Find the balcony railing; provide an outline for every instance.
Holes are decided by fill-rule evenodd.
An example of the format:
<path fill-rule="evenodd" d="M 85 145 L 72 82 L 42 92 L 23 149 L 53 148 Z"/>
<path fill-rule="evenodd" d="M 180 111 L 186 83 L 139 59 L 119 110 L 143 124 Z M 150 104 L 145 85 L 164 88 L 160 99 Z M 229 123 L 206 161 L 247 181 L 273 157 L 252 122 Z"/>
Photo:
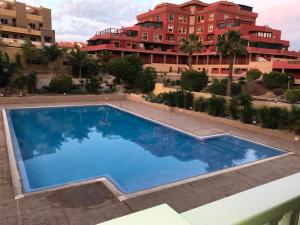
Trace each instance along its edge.
<path fill-rule="evenodd" d="M 300 225 L 299 217 L 300 209 L 300 173 L 248 190 L 240 193 L 211 203 L 189 211 L 180 214 L 176 213 L 173 209 L 166 205 L 159 206 L 107 222 L 100 225 L 119 225 L 123 224 L 134 225 L 141 225 L 146 224 L 145 221 L 149 224 L 163 225 L 167 224 L 178 225 Z"/>

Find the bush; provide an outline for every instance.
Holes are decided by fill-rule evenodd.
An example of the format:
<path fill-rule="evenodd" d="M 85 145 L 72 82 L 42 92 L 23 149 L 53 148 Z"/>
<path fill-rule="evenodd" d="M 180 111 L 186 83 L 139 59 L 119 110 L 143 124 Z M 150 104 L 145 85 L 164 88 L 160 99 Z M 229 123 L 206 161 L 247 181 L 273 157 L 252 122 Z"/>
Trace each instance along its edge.
<path fill-rule="evenodd" d="M 244 77 L 240 77 L 238 82 L 240 85 L 244 85 L 246 82 L 246 78 Z"/>
<path fill-rule="evenodd" d="M 136 83 L 136 88 L 142 92 L 143 93 L 148 93 L 154 90 L 155 87 L 156 73 L 155 69 L 150 67 L 147 67 L 147 68 L 143 70 L 137 78 Z"/>
<path fill-rule="evenodd" d="M 68 76 L 63 75 L 59 75 L 51 79 L 51 81 L 49 85 L 49 89 L 51 92 L 60 94 L 67 93 L 72 89 L 73 85 L 72 78 Z"/>
<path fill-rule="evenodd" d="M 289 90 L 285 92 L 285 96 L 286 100 L 291 102 L 293 103 L 299 101 L 300 101 L 300 89 L 292 89 L 294 90 Z"/>
<path fill-rule="evenodd" d="M 207 86 L 208 81 L 208 77 L 206 73 L 207 72 L 192 71 L 188 71 L 183 73 L 182 74 L 180 82 L 182 89 L 189 91 L 191 91 L 200 92 L 203 88 Z"/>
<path fill-rule="evenodd" d="M 208 111 L 209 115 L 218 116 L 222 117 L 226 116 L 225 110 L 226 106 L 226 102 L 225 98 L 221 97 L 212 96 L 208 101 Z"/>
<path fill-rule="evenodd" d="M 289 115 L 289 129 L 294 130 L 298 133 L 300 133 L 300 107 L 293 106 Z"/>
<path fill-rule="evenodd" d="M 256 69 L 252 69 L 248 71 L 247 70 L 246 77 L 247 81 L 250 82 L 251 82 L 258 79 L 262 76 L 262 72 L 260 70 Z"/>
<path fill-rule="evenodd" d="M 24 91 L 24 90 L 26 86 L 27 81 L 27 77 L 23 75 L 19 77 L 18 77 L 14 80 L 13 85 L 16 89 L 20 91 Z"/>
<path fill-rule="evenodd" d="M 257 110 L 257 114 L 262 127 L 265 128 L 275 129 L 279 128 L 282 129 L 286 127 L 288 122 L 289 117 L 289 113 L 287 109 L 283 108 L 275 107 L 269 107 L 271 108 L 266 107 L 262 107 Z"/>
<path fill-rule="evenodd" d="M 29 94 L 30 92 L 31 94 L 36 92 L 37 88 L 37 77 L 35 72 L 30 73 L 27 77 L 26 82 L 27 89 Z"/>
<path fill-rule="evenodd" d="M 194 98 L 193 94 L 190 92 L 186 92 L 185 95 L 185 109 L 191 110 L 193 106 L 193 102 Z"/>
<path fill-rule="evenodd" d="M 263 79 L 264 85 L 268 88 L 272 89 L 279 88 L 287 89 L 289 81 L 291 87 L 294 83 L 294 78 L 290 74 L 277 72 L 278 71 L 274 71 L 263 75 Z"/>
<path fill-rule="evenodd" d="M 165 99 L 165 94 L 160 94 L 156 96 L 153 94 L 148 94 L 145 98 L 145 100 L 153 103 L 157 103 L 161 104 L 165 102 L 166 98 Z"/>
<path fill-rule="evenodd" d="M 136 86 L 136 82 L 139 75 L 143 70 L 143 64 L 139 57 L 132 55 L 128 56 L 123 57 L 125 58 L 120 58 L 112 59 L 109 65 L 109 69 L 110 73 L 120 79 L 126 84 L 128 88 L 135 88 Z"/>
<path fill-rule="evenodd" d="M 219 79 L 214 79 L 210 87 L 210 92 L 215 95 L 217 95 L 226 96 L 227 88 L 227 84 L 228 80 L 227 79 L 217 80 Z M 233 83 L 232 86 L 232 96 L 237 96 L 241 94 L 242 92 L 242 86 L 238 83 Z"/>
<path fill-rule="evenodd" d="M 226 95 L 227 85 L 227 80 L 225 79 L 220 80 L 218 79 L 214 79 L 212 83 L 209 88 L 211 93 L 215 95 L 220 95 L 224 96 Z"/>
<path fill-rule="evenodd" d="M 194 102 L 193 109 L 197 112 L 204 112 L 206 111 L 208 106 L 208 102 L 205 98 L 201 97 L 197 99 Z"/>
<path fill-rule="evenodd" d="M 255 110 L 251 107 L 253 106 L 245 106 L 241 111 L 241 120 L 243 123 L 252 124 L 253 122 L 253 117 L 255 113 L 254 114 Z"/>
<path fill-rule="evenodd" d="M 99 90 L 100 88 L 99 84 L 99 80 L 95 78 L 90 78 L 92 79 L 87 79 L 86 82 L 85 86 L 86 90 L 89 94 L 99 94 Z"/>
<path fill-rule="evenodd" d="M 229 102 L 229 112 L 230 116 L 234 119 L 238 119 L 239 117 L 238 112 L 239 114 L 239 109 L 238 111 L 239 104 L 238 104 L 239 102 L 237 97 L 232 97 Z"/>
<path fill-rule="evenodd" d="M 175 93 L 175 98 L 176 106 L 180 108 L 184 108 L 185 104 L 185 92 L 183 91 L 178 91 L 176 92 Z"/>

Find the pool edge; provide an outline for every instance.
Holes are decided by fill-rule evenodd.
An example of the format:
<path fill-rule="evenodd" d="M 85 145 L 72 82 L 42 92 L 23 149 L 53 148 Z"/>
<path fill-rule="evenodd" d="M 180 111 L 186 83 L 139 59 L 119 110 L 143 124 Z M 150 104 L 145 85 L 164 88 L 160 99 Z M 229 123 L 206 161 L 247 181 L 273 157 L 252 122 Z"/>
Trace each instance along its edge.
<path fill-rule="evenodd" d="M 13 146 L 12 139 L 8 122 L 7 114 L 6 113 L 6 109 L 2 109 L 2 116 L 4 125 L 5 135 L 6 142 L 7 146 L 9 160 L 9 164 L 11 172 L 13 186 L 15 198 L 16 199 L 24 198 L 24 194 L 22 189 L 22 185 L 21 178 L 18 168 L 15 154 Z"/>
<path fill-rule="evenodd" d="M 296 153 L 291 152 L 261 143 L 257 142 L 253 140 L 238 136 L 228 133 L 222 133 L 214 135 L 202 136 L 197 135 L 156 120 L 147 117 L 137 113 L 132 112 L 119 106 L 114 105 L 109 103 L 102 103 L 98 104 L 81 104 L 53 106 L 48 106 L 18 107 L 14 108 L 2 109 L 3 119 L 5 130 L 6 139 L 9 155 L 9 159 L 15 195 L 15 199 L 23 198 L 24 197 L 42 193 L 46 193 L 50 192 L 83 185 L 88 184 L 101 182 L 106 186 L 119 201 L 122 201 L 158 191 L 167 189 L 173 187 L 192 182 L 204 179 L 210 177 L 230 172 L 254 165 L 269 161 L 283 157 L 295 154 Z M 7 116 L 7 110 L 12 109 L 37 108 L 56 108 L 72 106 L 104 106 L 109 106 L 116 109 L 127 112 L 128 113 L 168 128 L 192 137 L 199 139 L 205 139 L 213 137 L 220 136 L 228 135 L 261 145 L 263 145 L 276 150 L 278 150 L 283 154 L 275 156 L 229 168 L 224 169 L 213 172 L 192 177 L 156 187 L 132 193 L 127 194 L 123 192 L 110 180 L 106 177 L 102 177 L 94 178 L 76 182 L 68 183 L 67 184 L 54 187 L 50 187 L 42 190 L 38 190 L 31 192 L 23 192 L 23 184 L 19 168 L 18 170 L 17 160 L 13 146 L 11 134 Z"/>

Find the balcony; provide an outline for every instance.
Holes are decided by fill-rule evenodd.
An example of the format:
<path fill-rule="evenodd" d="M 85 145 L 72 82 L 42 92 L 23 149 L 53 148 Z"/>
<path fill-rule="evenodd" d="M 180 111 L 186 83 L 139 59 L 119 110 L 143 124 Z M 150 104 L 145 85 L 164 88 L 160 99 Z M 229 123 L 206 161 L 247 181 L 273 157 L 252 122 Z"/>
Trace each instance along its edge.
<path fill-rule="evenodd" d="M 162 205 L 127 216 L 103 223 L 100 225 L 143 225 L 147 220 L 147 224 L 164 225 L 168 224 L 177 225 L 266 225 L 300 225 L 299 217 L 300 209 L 300 173 L 294 175 L 248 190 L 191 210 L 183 213 L 179 214 L 167 205 Z"/>
<path fill-rule="evenodd" d="M 0 24 L 0 30 L 3 31 L 13 33 L 20 33 L 24 34 L 37 36 L 41 36 L 41 31 L 32 29 L 28 29 L 27 27 L 16 27 L 3 24 Z"/>

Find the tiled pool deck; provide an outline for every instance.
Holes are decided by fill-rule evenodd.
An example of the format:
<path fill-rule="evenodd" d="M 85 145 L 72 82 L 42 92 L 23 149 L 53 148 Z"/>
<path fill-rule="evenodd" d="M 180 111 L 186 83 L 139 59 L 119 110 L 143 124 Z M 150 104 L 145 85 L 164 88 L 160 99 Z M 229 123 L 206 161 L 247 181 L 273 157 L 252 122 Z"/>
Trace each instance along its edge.
<path fill-rule="evenodd" d="M 0 119 L 0 225 L 43 225 L 52 225 L 57 224 L 62 225 L 69 224 L 92 225 L 160 204 L 167 203 L 178 212 L 182 212 L 262 184 L 296 173 L 300 171 L 300 143 L 288 141 L 236 128 L 216 122 L 151 107 L 147 105 L 126 100 L 116 100 L 109 103 L 173 126 L 198 135 L 208 135 L 228 132 L 243 137 L 290 151 L 296 153 L 293 155 L 288 155 L 281 158 L 261 163 L 244 168 L 174 187 L 155 192 L 120 202 L 102 183 L 88 184 L 59 190 L 46 193 L 36 194 L 17 200 L 14 199 L 14 194 L 9 164 L 2 117 Z M 38 106 L 46 104 L 39 104 Z"/>

